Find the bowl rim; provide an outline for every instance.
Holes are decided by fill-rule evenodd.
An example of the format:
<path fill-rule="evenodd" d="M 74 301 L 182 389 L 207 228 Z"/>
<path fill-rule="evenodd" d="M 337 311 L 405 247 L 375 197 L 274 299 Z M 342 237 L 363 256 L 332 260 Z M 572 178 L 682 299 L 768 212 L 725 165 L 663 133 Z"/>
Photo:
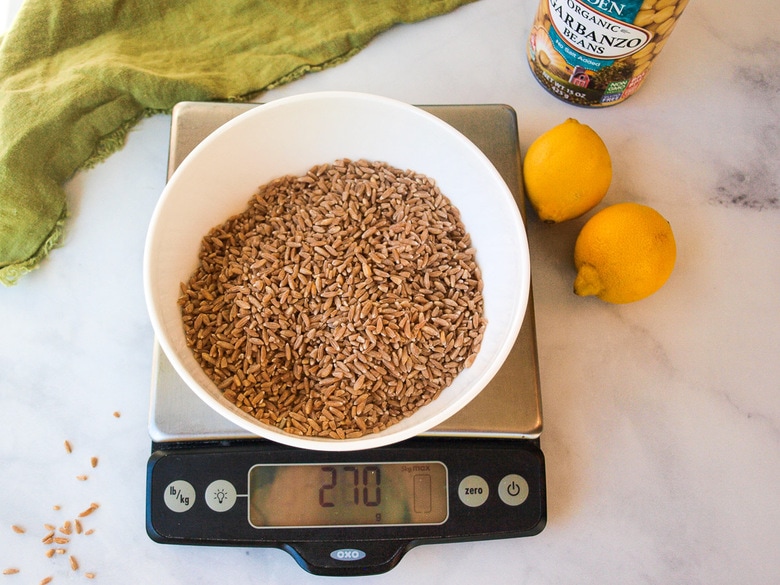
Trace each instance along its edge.
<path fill-rule="evenodd" d="M 196 163 L 199 156 L 233 128 L 256 116 L 267 116 L 276 109 L 307 102 L 331 99 L 369 101 L 379 105 L 404 110 L 407 114 L 423 118 L 454 138 L 478 160 L 482 169 L 492 175 L 491 179 L 501 186 L 507 197 L 514 201 L 511 191 L 488 157 L 467 137 L 440 118 L 416 106 L 389 97 L 353 91 L 320 91 L 293 95 L 262 103 L 230 120 L 215 130 L 193 148 L 171 175 L 162 192 L 151 216 L 144 249 L 143 264 L 144 293 L 149 315 L 157 341 L 176 372 L 196 395 L 218 413 L 240 427 L 260 437 L 285 445 L 304 449 L 337 452 L 369 449 L 397 443 L 429 430 L 459 411 L 485 387 L 503 365 L 522 326 L 530 293 L 530 260 L 525 227 L 519 208 L 513 206 L 524 245 L 516 252 L 520 255 L 523 287 L 516 295 L 517 308 L 509 325 L 509 339 L 503 344 L 482 376 L 479 389 L 467 391 L 447 408 L 430 416 L 420 423 L 395 430 L 393 425 L 379 433 L 367 434 L 357 438 L 338 439 L 295 435 L 258 421 L 248 420 L 233 410 L 226 398 L 224 404 L 204 388 L 180 361 L 176 351 L 164 333 L 166 328 L 160 317 L 161 309 L 153 288 L 152 254 L 161 216 L 170 192 L 175 189 L 181 175 L 185 174 L 189 166 Z"/>

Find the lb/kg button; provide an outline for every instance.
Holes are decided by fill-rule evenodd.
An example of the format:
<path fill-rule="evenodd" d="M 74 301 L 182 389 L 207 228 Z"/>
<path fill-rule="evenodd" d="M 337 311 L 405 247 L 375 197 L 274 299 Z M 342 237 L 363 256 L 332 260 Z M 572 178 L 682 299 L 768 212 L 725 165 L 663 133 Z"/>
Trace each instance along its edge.
<path fill-rule="evenodd" d="M 188 482 L 183 480 L 175 480 L 166 487 L 163 496 L 163 500 L 166 506 L 173 512 L 179 513 L 188 511 L 195 504 L 196 495 L 194 487 Z"/>

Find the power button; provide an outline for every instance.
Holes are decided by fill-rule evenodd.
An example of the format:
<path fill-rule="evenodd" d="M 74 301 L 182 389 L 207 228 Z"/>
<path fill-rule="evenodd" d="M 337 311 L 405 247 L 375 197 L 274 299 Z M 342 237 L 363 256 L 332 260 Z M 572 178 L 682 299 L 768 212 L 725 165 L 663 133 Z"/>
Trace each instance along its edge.
<path fill-rule="evenodd" d="M 527 481 L 521 476 L 517 474 L 508 474 L 500 482 L 498 488 L 498 493 L 500 498 L 506 505 L 513 506 L 517 506 L 521 504 L 527 499 L 529 492 L 529 487 Z"/>

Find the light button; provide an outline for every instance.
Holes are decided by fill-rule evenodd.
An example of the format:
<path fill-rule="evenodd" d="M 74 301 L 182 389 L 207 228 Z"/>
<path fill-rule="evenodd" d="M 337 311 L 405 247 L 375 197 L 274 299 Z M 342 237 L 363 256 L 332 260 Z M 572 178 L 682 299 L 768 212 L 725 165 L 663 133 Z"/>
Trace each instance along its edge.
<path fill-rule="evenodd" d="M 471 475 L 464 478 L 460 483 L 458 489 L 458 495 L 462 503 L 470 507 L 478 507 L 484 504 L 488 497 L 489 493 L 489 488 L 487 483 L 482 477 L 475 475 Z"/>
<path fill-rule="evenodd" d="M 207 504 L 210 509 L 217 512 L 224 512 L 230 510 L 236 502 L 237 494 L 235 487 L 229 482 L 221 479 L 212 482 L 206 489 L 204 496 Z"/>
<path fill-rule="evenodd" d="M 500 482 L 498 488 L 498 493 L 500 498 L 506 505 L 513 506 L 517 506 L 521 504 L 527 499 L 529 492 L 529 487 L 527 481 L 521 476 L 517 474 L 508 474 Z"/>

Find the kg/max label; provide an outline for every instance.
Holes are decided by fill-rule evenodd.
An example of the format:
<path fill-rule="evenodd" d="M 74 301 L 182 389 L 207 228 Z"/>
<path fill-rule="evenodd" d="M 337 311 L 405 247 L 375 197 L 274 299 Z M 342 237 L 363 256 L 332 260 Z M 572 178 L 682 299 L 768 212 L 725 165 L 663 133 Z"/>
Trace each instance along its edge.
<path fill-rule="evenodd" d="M 613 60 L 626 57 L 642 49 L 651 39 L 652 34 L 643 29 L 595 11 L 579 0 L 547 0 L 551 21 L 558 38 L 574 50 L 586 56 L 601 60 Z M 609 5 L 618 13 L 622 15 L 626 10 L 626 5 L 613 2 L 597 2 L 598 6 Z"/>

